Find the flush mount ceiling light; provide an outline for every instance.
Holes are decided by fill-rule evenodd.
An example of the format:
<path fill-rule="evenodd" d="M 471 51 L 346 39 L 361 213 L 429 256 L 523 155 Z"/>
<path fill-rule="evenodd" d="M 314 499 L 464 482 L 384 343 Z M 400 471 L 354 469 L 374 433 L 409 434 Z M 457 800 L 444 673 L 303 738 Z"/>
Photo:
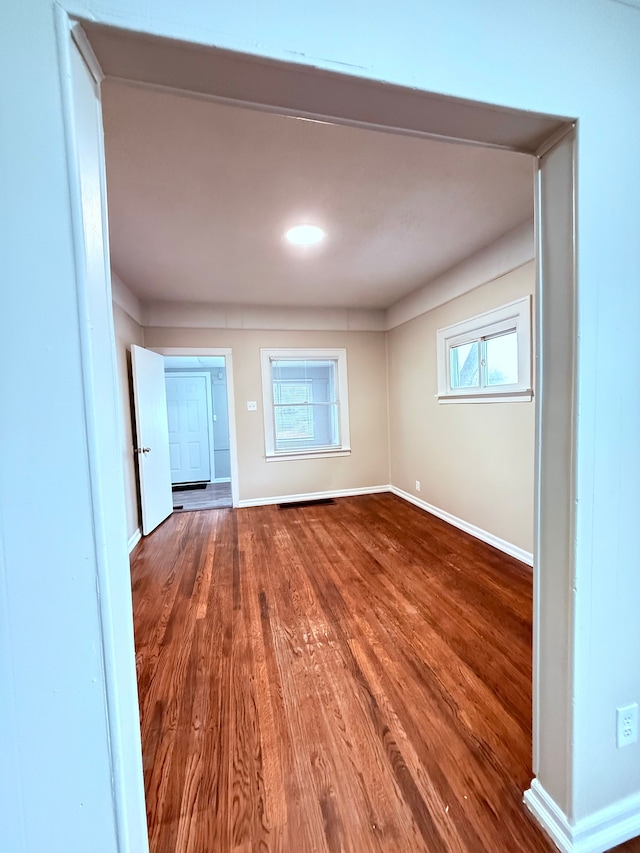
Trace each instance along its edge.
<path fill-rule="evenodd" d="M 314 245 L 319 243 L 325 238 L 325 232 L 319 226 L 307 224 L 302 224 L 291 228 L 285 233 L 285 237 L 292 245 L 307 246 Z"/>

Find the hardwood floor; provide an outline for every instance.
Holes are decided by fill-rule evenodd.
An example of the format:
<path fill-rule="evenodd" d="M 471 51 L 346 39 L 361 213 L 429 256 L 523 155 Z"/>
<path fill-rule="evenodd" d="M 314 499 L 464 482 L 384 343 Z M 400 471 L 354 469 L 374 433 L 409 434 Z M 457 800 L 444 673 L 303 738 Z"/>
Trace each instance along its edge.
<path fill-rule="evenodd" d="M 555 850 L 522 805 L 522 793 L 531 780 L 531 570 L 390 494 L 342 499 L 331 505 L 280 510 L 274 507 L 175 514 L 133 551 L 132 576 L 147 808 L 152 853 L 328 852 L 539 853 Z"/>

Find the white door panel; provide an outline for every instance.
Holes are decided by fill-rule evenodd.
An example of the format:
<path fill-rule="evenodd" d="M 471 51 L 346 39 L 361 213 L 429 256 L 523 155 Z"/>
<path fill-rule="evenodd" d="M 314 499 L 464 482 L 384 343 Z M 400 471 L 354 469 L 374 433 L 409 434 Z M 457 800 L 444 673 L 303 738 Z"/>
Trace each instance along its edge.
<path fill-rule="evenodd" d="M 168 417 L 172 483 L 207 482 L 211 480 L 210 431 L 210 392 L 208 386 L 209 379 L 207 375 L 187 376 L 177 374 L 166 376 L 167 411 Z"/>
<path fill-rule="evenodd" d="M 142 532 L 146 536 L 173 512 L 171 482 L 170 454 L 164 367 L 164 357 L 136 345 L 131 348 L 140 489 L 142 516 Z"/>
<path fill-rule="evenodd" d="M 170 443 L 170 468 L 172 472 L 181 468 L 182 467 L 181 456 L 181 449 L 179 444 L 175 443 Z"/>

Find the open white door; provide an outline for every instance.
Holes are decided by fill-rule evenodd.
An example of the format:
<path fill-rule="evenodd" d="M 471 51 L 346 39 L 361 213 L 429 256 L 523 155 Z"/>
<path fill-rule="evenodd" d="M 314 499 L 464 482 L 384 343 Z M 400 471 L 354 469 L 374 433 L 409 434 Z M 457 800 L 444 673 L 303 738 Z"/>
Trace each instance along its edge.
<path fill-rule="evenodd" d="M 173 512 L 165 377 L 163 356 L 133 344 L 131 351 L 138 462 L 143 535 L 147 535 Z"/>

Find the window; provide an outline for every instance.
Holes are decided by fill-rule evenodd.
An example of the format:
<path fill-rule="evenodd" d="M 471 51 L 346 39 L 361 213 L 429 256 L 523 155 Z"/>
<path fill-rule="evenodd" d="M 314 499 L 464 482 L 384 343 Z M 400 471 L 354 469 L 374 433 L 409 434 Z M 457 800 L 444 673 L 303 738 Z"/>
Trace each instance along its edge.
<path fill-rule="evenodd" d="M 437 331 L 438 399 L 442 402 L 493 402 L 503 400 L 531 400 L 531 323 L 530 296 Z"/>
<path fill-rule="evenodd" d="M 346 455 L 350 454 L 346 354 L 345 349 L 261 349 L 266 454 L 267 460 Z"/>

